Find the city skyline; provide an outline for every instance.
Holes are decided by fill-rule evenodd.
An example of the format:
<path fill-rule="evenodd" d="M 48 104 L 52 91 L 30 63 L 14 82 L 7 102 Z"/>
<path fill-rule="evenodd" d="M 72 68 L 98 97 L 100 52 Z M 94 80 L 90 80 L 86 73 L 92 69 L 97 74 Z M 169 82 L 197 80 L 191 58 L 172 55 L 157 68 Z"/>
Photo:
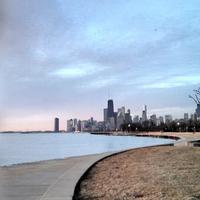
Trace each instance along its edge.
<path fill-rule="evenodd" d="M 132 114 L 141 115 L 142 105 L 148 105 L 149 116 L 154 113 L 158 115 L 171 114 L 176 118 L 181 118 L 184 113 L 194 113 L 196 106 L 188 96 L 192 91 L 200 86 L 200 61 L 199 57 L 200 47 L 200 29 L 199 25 L 200 15 L 200 2 L 196 0 L 189 1 L 183 0 L 156 1 L 118 0 L 104 1 L 62 0 L 50 1 L 1 0 L 0 5 L 0 12 L 1 16 L 0 25 L 0 111 L 0 131 L 13 130 L 52 130 L 52 120 L 56 116 L 61 120 L 60 124 L 65 124 L 65 119 L 77 117 L 84 120 L 93 116 L 98 120 L 102 120 L 102 112 L 109 93 L 115 101 L 116 108 L 125 105 L 132 110 Z M 59 128 L 64 130 L 64 125 Z"/>
<path fill-rule="evenodd" d="M 101 115 L 100 118 L 96 117 L 94 113 L 85 117 L 79 117 L 81 113 L 80 113 L 77 115 L 74 114 L 68 117 L 68 116 L 62 114 L 58 114 L 46 116 L 48 118 L 44 120 L 46 120 L 47 124 L 43 124 L 43 121 L 39 122 L 39 124 L 41 123 L 43 128 L 37 128 L 40 126 L 32 126 L 28 128 L 20 129 L 21 128 L 13 129 L 2 129 L 2 127 L 0 127 L 0 131 L 39 131 L 37 130 L 46 131 L 50 131 L 54 130 L 55 132 L 55 124 L 56 124 L 55 120 L 58 120 L 57 125 L 58 126 L 57 130 L 64 131 L 66 130 L 66 120 L 69 119 L 79 119 L 82 121 L 83 119 L 83 121 L 94 117 L 94 119 L 101 122 L 102 121 L 104 121 L 104 113 L 105 107 L 103 110 L 103 113 L 99 114 Z M 167 115 L 172 116 L 174 120 L 175 119 L 183 119 L 186 113 L 190 115 L 194 114 L 196 107 L 195 108 L 196 105 L 193 106 L 195 107 L 191 109 L 191 112 L 186 112 L 186 110 L 184 109 L 180 109 L 180 113 L 177 115 L 173 115 L 173 113 L 168 112 L 170 109 L 173 110 L 173 108 L 165 109 L 167 110 L 159 109 L 148 109 L 148 112 L 146 112 L 146 116 L 145 119 L 150 119 L 152 115 L 156 115 L 157 117 L 161 117 L 160 116 L 164 118 Z M 134 120 L 134 117 L 138 117 L 142 119 L 143 117 L 143 112 L 147 109 L 147 105 L 143 105 L 135 112 L 133 111 L 131 115 Z M 126 106 L 117 104 L 114 105 L 119 109 L 120 108 L 126 108 Z M 27 125 L 30 125 L 35 120 L 31 119 L 29 120 L 30 124 Z M 53 120 L 54 118 L 54 125 L 52 125 Z M 128 110 L 132 110 L 133 109 L 128 108 Z M 114 111 L 114 107 L 113 109 L 113 113 L 115 113 Z M 37 122 L 35 123 L 38 123 L 38 119 Z"/>
<path fill-rule="evenodd" d="M 132 126 L 139 127 L 145 129 L 145 127 L 150 127 L 157 130 L 163 130 L 163 125 L 169 128 L 174 122 L 178 127 L 180 123 L 181 124 L 187 124 L 189 128 L 193 122 L 198 122 L 200 117 L 200 110 L 198 109 L 193 113 L 183 113 L 182 118 L 174 118 L 174 116 L 170 114 L 163 114 L 158 116 L 154 113 L 155 114 L 148 114 L 148 110 L 147 105 L 144 105 L 140 115 L 135 115 L 131 114 L 131 110 L 126 108 L 124 105 L 119 108 L 115 109 L 114 99 L 107 99 L 107 107 L 102 110 L 103 120 L 99 121 L 94 119 L 93 115 L 90 119 L 83 119 L 73 118 L 67 119 L 67 123 L 66 130 L 62 130 L 62 132 L 97 132 L 118 131 L 122 131 L 124 126 Z M 199 101 L 200 92 L 196 97 Z M 53 132 L 58 132 L 57 130 Z M 199 107 L 199 104 L 196 105 Z M 198 91 L 200 91 L 200 87 L 199 89 Z"/>
<path fill-rule="evenodd" d="M 131 113 L 131 110 L 125 106 L 118 107 L 116 111 L 114 109 L 114 103 L 113 99 L 108 99 L 107 102 L 107 108 L 103 108 L 102 118 L 101 120 L 97 120 L 92 114 L 90 117 L 83 119 L 77 118 L 79 117 L 64 118 L 54 117 L 54 122 L 52 126 L 52 118 L 50 122 L 49 120 L 49 125 L 51 124 L 48 129 L 41 129 L 11 130 L 3 130 L 3 132 L 6 131 L 31 131 L 29 132 L 35 131 L 60 132 L 70 132 L 77 131 L 75 127 L 74 123 L 78 125 L 78 122 L 80 127 L 78 131 L 82 130 L 82 122 L 85 123 L 91 122 L 91 120 L 98 124 L 100 123 L 101 128 L 106 125 L 107 122 L 110 123 L 109 118 L 115 118 L 114 122 L 115 124 L 113 128 L 113 130 L 120 130 L 120 126 L 124 123 L 142 123 L 146 121 L 151 121 L 155 123 L 155 124 L 159 123 L 164 122 L 164 123 L 173 121 L 186 120 L 186 121 L 190 119 L 194 120 L 195 119 L 194 112 L 190 113 L 182 113 L 182 116 L 178 118 L 169 113 L 168 114 L 164 113 L 158 114 L 147 111 L 147 105 L 143 105 L 143 109 L 141 109 L 140 114 L 135 113 Z M 120 125 L 117 125 L 118 121 L 117 120 L 118 115 L 121 111 L 124 115 L 120 121 Z M 69 131 L 67 127 L 71 127 Z M 109 108 L 110 109 L 110 113 L 108 113 Z M 93 131 L 89 129 L 88 129 L 88 131 Z M 198 115 L 200 114 L 198 110 Z M 95 131 L 99 131 L 98 129 Z M 106 129 L 103 130 L 106 131 Z"/>

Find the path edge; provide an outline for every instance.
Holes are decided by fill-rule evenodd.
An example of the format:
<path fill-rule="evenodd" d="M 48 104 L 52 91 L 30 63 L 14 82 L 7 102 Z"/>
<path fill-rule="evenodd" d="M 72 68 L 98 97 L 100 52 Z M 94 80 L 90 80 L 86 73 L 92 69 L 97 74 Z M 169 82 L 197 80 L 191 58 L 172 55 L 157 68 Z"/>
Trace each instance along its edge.
<path fill-rule="evenodd" d="M 171 143 L 156 145 L 146 146 L 148 147 L 143 147 L 133 148 L 117 152 L 113 153 L 112 153 L 101 158 L 97 160 L 86 169 L 83 173 L 78 180 L 74 189 L 74 194 L 73 192 L 72 200 L 77 200 L 77 195 L 80 190 L 80 186 L 81 182 L 85 179 L 88 173 L 95 165 L 104 160 L 110 157 L 118 155 L 132 150 L 143 149 L 155 147 L 170 146 L 175 146 L 175 142 L 171 142 Z"/>

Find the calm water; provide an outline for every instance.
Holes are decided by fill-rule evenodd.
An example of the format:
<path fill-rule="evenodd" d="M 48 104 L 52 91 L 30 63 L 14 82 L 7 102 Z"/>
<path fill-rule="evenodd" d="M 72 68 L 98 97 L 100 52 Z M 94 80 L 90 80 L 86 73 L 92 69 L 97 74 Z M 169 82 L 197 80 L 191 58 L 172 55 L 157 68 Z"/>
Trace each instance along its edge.
<path fill-rule="evenodd" d="M 172 140 L 166 139 L 152 138 L 146 137 L 112 136 L 105 136 L 86 134 L 88 133 L 80 134 L 64 134 L 58 133 L 44 134 L 0 134 L 0 166 L 31 162 L 44 160 L 57 159 L 76 156 L 92 154 L 122 150 L 133 148 L 148 146 L 159 144 L 164 144 L 172 142 Z"/>

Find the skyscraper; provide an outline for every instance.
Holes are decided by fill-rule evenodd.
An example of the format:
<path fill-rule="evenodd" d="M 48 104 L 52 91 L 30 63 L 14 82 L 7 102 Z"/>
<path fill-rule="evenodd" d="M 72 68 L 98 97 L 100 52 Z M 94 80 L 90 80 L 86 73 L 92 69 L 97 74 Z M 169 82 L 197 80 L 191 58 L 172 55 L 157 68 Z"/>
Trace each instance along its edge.
<path fill-rule="evenodd" d="M 145 104 L 145 110 L 144 108 L 145 112 L 145 117 L 147 121 L 147 106 Z"/>
<path fill-rule="evenodd" d="M 173 119 L 172 115 L 165 115 L 165 123 L 168 124 L 172 122 L 173 120 Z"/>
<path fill-rule="evenodd" d="M 68 121 L 67 119 L 67 132 L 72 132 L 76 129 L 73 127 L 73 119 L 69 119 Z"/>
<path fill-rule="evenodd" d="M 117 120 L 117 129 L 120 130 L 121 129 L 121 125 L 125 122 L 125 115 L 123 107 L 118 109 Z"/>
<path fill-rule="evenodd" d="M 107 119 L 108 114 L 106 113 L 108 113 L 108 109 L 106 108 L 104 108 L 103 116 L 104 120 L 104 122 L 107 122 L 108 117 Z"/>
<path fill-rule="evenodd" d="M 152 124 L 153 122 L 153 125 L 157 125 L 158 124 L 158 120 L 157 119 L 156 114 L 154 114 L 150 116 L 150 120 Z"/>
<path fill-rule="evenodd" d="M 113 100 L 111 99 L 108 100 L 108 105 L 107 116 L 108 118 L 113 117 L 114 117 L 114 107 Z"/>
<path fill-rule="evenodd" d="M 184 113 L 184 120 L 186 123 L 189 119 L 189 114 L 188 113 Z"/>
<path fill-rule="evenodd" d="M 164 123 L 164 119 L 163 116 L 159 116 L 158 121 L 158 125 L 160 125 Z"/>
<path fill-rule="evenodd" d="M 200 118 L 200 104 L 197 104 L 196 112 L 197 118 Z"/>
<path fill-rule="evenodd" d="M 147 120 L 147 106 L 145 104 L 144 109 L 142 112 L 142 122 L 148 121 Z"/>
<path fill-rule="evenodd" d="M 54 125 L 54 132 L 59 132 L 59 118 L 55 118 Z"/>
<path fill-rule="evenodd" d="M 125 113 L 125 123 L 132 123 L 132 121 L 131 112 L 129 108 L 127 111 L 127 113 Z"/>
<path fill-rule="evenodd" d="M 134 124 L 135 123 L 138 123 L 139 121 L 139 116 L 137 115 L 135 115 L 133 119 Z"/>

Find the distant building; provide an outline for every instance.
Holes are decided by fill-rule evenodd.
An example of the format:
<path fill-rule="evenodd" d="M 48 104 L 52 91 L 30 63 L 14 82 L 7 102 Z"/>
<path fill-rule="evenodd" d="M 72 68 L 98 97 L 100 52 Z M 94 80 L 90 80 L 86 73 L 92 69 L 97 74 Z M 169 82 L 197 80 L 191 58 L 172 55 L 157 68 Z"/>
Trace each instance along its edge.
<path fill-rule="evenodd" d="M 91 132 L 91 131 L 95 132 L 100 131 L 104 131 L 105 123 L 103 121 L 101 122 L 96 121 L 92 116 L 90 119 L 86 120 L 81 120 L 83 121 L 76 119 L 71 119 L 67 120 L 67 132 Z M 113 125 L 113 122 L 112 123 Z"/>
<path fill-rule="evenodd" d="M 133 123 L 139 123 L 140 120 L 138 115 L 135 115 L 133 119 Z"/>
<path fill-rule="evenodd" d="M 193 114 L 191 114 L 190 119 L 194 121 L 197 121 L 197 114 L 195 113 Z"/>
<path fill-rule="evenodd" d="M 165 115 L 165 123 L 168 124 L 172 122 L 173 120 L 172 115 Z"/>
<path fill-rule="evenodd" d="M 197 104 L 196 112 L 197 118 L 200 118 L 200 104 Z"/>
<path fill-rule="evenodd" d="M 80 132 L 81 130 L 81 121 L 79 120 L 78 119 L 77 128 L 75 131 Z"/>
<path fill-rule="evenodd" d="M 109 99 L 107 103 L 107 109 L 106 107 L 103 111 L 104 124 L 105 130 L 109 131 L 117 129 L 116 128 L 116 118 L 117 114 L 114 111 L 114 104 L 112 99 Z"/>
<path fill-rule="evenodd" d="M 126 124 L 131 123 L 132 123 L 132 121 L 131 112 L 129 108 L 127 111 L 127 113 L 125 113 L 125 123 L 128 123 Z"/>
<path fill-rule="evenodd" d="M 91 125 L 94 125 L 95 124 L 93 116 L 92 118 L 91 116 L 90 121 Z"/>
<path fill-rule="evenodd" d="M 97 122 L 98 131 L 104 131 L 104 122 Z"/>
<path fill-rule="evenodd" d="M 145 104 L 144 109 L 142 112 L 142 122 L 144 122 L 148 120 L 147 115 L 147 106 Z"/>
<path fill-rule="evenodd" d="M 59 118 L 55 118 L 54 123 L 54 132 L 59 132 Z"/>
<path fill-rule="evenodd" d="M 124 106 L 120 108 L 118 108 L 118 110 L 116 118 L 116 127 L 119 131 L 121 129 L 121 125 L 125 123 L 132 123 L 132 120 L 131 113 L 130 109 L 127 110 L 127 114 L 125 111 L 125 107 Z"/>
<path fill-rule="evenodd" d="M 125 106 L 122 106 L 121 109 L 122 114 L 125 115 Z"/>
<path fill-rule="evenodd" d="M 114 113 L 115 126 L 115 130 L 117 126 L 117 114 L 119 113 L 115 112 Z"/>
<path fill-rule="evenodd" d="M 161 116 L 159 116 L 157 124 L 160 125 L 164 123 L 164 118 Z"/>
<path fill-rule="evenodd" d="M 69 119 L 68 121 L 67 119 L 67 132 L 71 132 L 75 131 L 75 129 L 73 125 L 74 123 L 73 119 Z"/>
<path fill-rule="evenodd" d="M 112 131 L 116 129 L 115 122 L 115 118 L 113 117 L 109 117 L 108 122 L 109 123 L 108 128 L 111 132 Z"/>
<path fill-rule="evenodd" d="M 107 122 L 108 118 L 108 109 L 106 108 L 104 108 L 103 112 L 103 116 L 104 122 Z"/>
<path fill-rule="evenodd" d="M 81 120 L 81 132 L 84 132 L 86 125 L 87 121 L 85 120 Z"/>
<path fill-rule="evenodd" d="M 109 99 L 108 102 L 107 115 L 108 119 L 110 117 L 114 117 L 114 104 L 112 99 Z"/>
<path fill-rule="evenodd" d="M 150 116 L 150 121 L 155 125 L 157 125 L 157 118 L 155 114 L 154 114 Z"/>
<path fill-rule="evenodd" d="M 76 118 L 74 119 L 73 120 L 73 131 L 75 131 L 77 129 L 78 121 Z"/>
<path fill-rule="evenodd" d="M 89 120 L 85 120 L 81 121 L 81 132 L 84 132 L 97 131 L 97 122 L 90 119 Z"/>
<path fill-rule="evenodd" d="M 189 119 L 189 114 L 188 113 L 184 113 L 184 120 L 186 123 Z"/>
<path fill-rule="evenodd" d="M 194 113 L 194 121 L 197 121 L 198 117 L 197 113 Z"/>
<path fill-rule="evenodd" d="M 118 109 L 117 122 L 117 129 L 120 130 L 121 129 L 121 125 L 125 122 L 125 114 L 124 116 L 123 111 L 122 113 L 120 109 Z"/>

